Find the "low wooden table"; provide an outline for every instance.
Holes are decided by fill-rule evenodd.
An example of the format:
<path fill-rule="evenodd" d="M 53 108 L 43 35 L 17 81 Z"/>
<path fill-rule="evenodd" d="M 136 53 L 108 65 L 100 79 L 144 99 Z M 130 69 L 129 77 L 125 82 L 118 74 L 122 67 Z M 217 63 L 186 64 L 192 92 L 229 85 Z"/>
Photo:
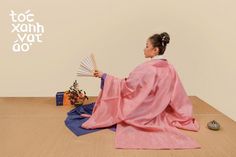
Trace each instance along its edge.
<path fill-rule="evenodd" d="M 53 97 L 30 98 L 26 97 L 15 98 L 11 97 L 7 98 L 0 98 L 0 157 L 82 157 L 132 157 L 154 157 L 158 156 L 167 157 L 189 157 L 193 156 L 198 157 L 226 157 L 235 156 L 236 152 L 236 123 L 232 120 L 196 96 L 190 96 L 190 98 L 193 103 L 193 112 L 194 116 L 200 124 L 201 128 L 199 132 L 183 131 L 189 136 L 193 138 L 201 144 L 202 148 L 200 149 L 174 150 L 130 150 L 114 149 L 115 133 L 107 129 L 86 135 L 77 137 L 64 125 L 64 121 L 66 118 L 68 110 L 69 111 L 74 107 L 70 106 L 56 106 L 55 98 Z M 210 120 L 216 120 L 222 125 L 221 130 L 217 131 L 209 130 L 206 125 Z M 97 97 L 90 97 L 86 103 L 94 102 Z"/>

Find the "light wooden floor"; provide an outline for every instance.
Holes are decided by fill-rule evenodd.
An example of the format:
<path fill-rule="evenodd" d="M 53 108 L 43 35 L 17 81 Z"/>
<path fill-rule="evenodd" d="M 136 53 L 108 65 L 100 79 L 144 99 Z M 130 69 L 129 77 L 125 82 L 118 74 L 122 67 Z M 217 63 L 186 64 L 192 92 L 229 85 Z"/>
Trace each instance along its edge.
<path fill-rule="evenodd" d="M 69 106 L 65 106 L 57 107 L 55 104 L 55 98 L 0 98 L 0 157 L 124 157 L 122 156 L 129 157 L 155 157 L 159 156 L 164 157 L 214 157 L 233 157 L 236 153 L 236 123 L 197 97 L 191 96 L 194 107 L 194 117 L 197 119 L 201 126 L 200 132 L 193 132 L 183 131 L 188 135 L 198 141 L 202 145 L 202 149 L 175 150 L 130 150 L 114 149 L 114 132 L 107 130 L 97 132 L 78 137 L 68 130 L 64 124 L 67 112 L 73 108 Z M 211 131 L 206 128 L 206 123 L 214 119 L 222 124 L 222 129 L 219 131 Z M 94 101 L 96 97 L 92 97 L 89 101 Z"/>

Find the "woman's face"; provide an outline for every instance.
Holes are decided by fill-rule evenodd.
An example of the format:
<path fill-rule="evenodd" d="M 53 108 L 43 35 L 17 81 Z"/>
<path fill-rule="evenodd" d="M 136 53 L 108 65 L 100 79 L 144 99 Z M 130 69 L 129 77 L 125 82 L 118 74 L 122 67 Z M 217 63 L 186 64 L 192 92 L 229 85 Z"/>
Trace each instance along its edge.
<path fill-rule="evenodd" d="M 144 52 L 145 58 L 151 58 L 157 55 L 159 50 L 156 46 L 156 48 L 154 48 L 150 40 L 148 39 L 146 43 L 146 48 L 145 46 Z"/>

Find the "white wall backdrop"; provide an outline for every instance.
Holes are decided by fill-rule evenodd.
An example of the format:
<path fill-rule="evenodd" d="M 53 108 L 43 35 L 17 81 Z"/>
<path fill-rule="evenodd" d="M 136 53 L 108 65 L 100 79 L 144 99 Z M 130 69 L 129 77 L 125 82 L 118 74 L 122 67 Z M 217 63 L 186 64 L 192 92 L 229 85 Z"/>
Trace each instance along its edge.
<path fill-rule="evenodd" d="M 171 39 L 166 51 L 166 56 L 171 63 L 175 66 L 189 95 L 195 95 L 207 102 L 233 119 L 236 120 L 236 105 L 235 96 L 236 86 L 235 82 L 236 78 L 236 57 L 235 53 L 236 47 L 236 23 L 235 10 L 236 2 L 232 0 L 197 0 L 182 0 L 178 1 L 168 0 L 164 1 L 152 0 L 121 0 L 117 1 L 103 0 L 98 1 L 92 0 L 66 0 L 57 1 L 55 0 L 24 0 L 6 1 L 0 0 L 0 97 L 25 96 L 55 96 L 56 92 L 67 90 L 74 80 L 78 80 L 81 88 L 87 91 L 88 95 L 94 96 L 98 94 L 99 88 L 100 80 L 96 78 L 79 78 L 75 76 L 81 59 L 93 52 L 96 58 L 99 69 L 110 74 L 120 77 L 126 77 L 133 68 L 144 61 L 143 50 L 147 38 L 153 34 L 165 31 L 170 34 Z M 9 16 L 11 9 L 17 13 L 23 13 L 29 9 L 34 15 L 34 20 L 44 26 L 44 32 L 41 37 L 42 43 L 33 43 L 28 52 L 12 52 L 12 46 L 17 37 L 16 32 L 12 32 L 12 18 Z"/>

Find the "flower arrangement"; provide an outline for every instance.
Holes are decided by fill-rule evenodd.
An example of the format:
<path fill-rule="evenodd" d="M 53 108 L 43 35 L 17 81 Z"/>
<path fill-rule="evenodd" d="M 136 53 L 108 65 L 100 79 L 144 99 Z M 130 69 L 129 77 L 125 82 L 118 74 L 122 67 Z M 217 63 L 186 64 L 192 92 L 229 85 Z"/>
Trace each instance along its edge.
<path fill-rule="evenodd" d="M 84 104 L 84 102 L 87 98 L 88 101 L 88 97 L 86 96 L 86 92 L 81 89 L 79 89 L 79 86 L 77 80 L 75 80 L 73 84 L 70 88 L 70 89 L 65 93 L 69 95 L 69 100 L 71 104 L 72 105 L 76 106 L 76 107 Z"/>

